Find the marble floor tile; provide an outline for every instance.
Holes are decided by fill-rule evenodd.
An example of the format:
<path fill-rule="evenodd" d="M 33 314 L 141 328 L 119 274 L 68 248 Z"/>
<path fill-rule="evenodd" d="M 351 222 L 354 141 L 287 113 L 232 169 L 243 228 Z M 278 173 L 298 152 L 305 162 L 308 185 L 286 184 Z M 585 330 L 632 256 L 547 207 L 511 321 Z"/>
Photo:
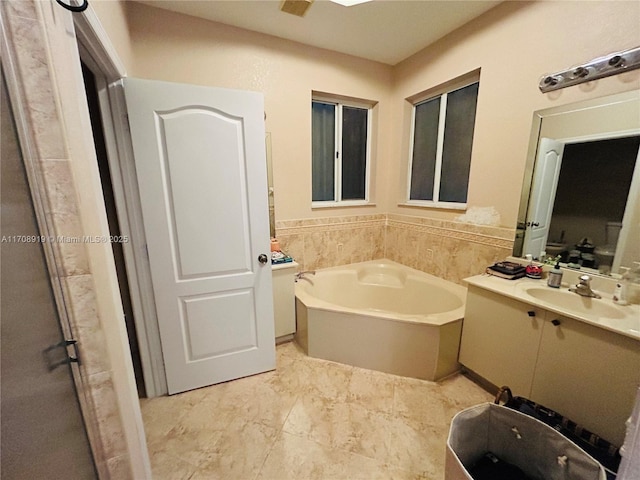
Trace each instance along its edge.
<path fill-rule="evenodd" d="M 317 359 L 311 359 L 306 363 L 308 370 L 306 376 L 307 382 L 305 387 L 301 394 L 318 397 L 336 402 L 346 400 L 349 385 L 354 367 L 333 362 L 330 362 Z"/>
<path fill-rule="evenodd" d="M 149 452 L 153 478 L 155 480 L 188 480 L 192 477 L 196 470 L 196 467 L 191 464 L 164 452 Z"/>
<path fill-rule="evenodd" d="M 283 432 L 292 434 L 309 439 L 327 447 L 356 453 L 367 457 L 385 461 L 388 456 L 388 447 L 386 440 L 391 421 L 390 417 L 386 414 L 371 410 L 354 403 L 338 402 L 332 402 L 322 398 L 314 398 L 301 396 L 296 403 L 283 427 Z"/>
<path fill-rule="evenodd" d="M 353 453 L 327 447 L 305 438 L 282 432 L 276 441 L 265 462 L 258 476 L 257 480 L 352 480 L 417 480 L 426 478 L 417 474 L 390 466 L 376 460 Z"/>
<path fill-rule="evenodd" d="M 211 450 L 206 461 L 199 465 L 191 480 L 208 480 L 255 479 L 263 465 L 267 455 L 275 441 L 278 430 L 256 422 L 246 421 L 241 417 L 237 417 L 228 427 Z"/>
<path fill-rule="evenodd" d="M 160 439 L 176 426 L 182 416 L 186 415 L 191 408 L 200 403 L 206 394 L 202 389 L 198 389 L 178 395 L 158 397 L 151 399 L 141 399 L 140 401 L 147 442 L 151 442 Z"/>
<path fill-rule="evenodd" d="M 254 386 L 252 390 L 253 395 L 243 406 L 240 413 L 245 419 L 260 423 L 280 430 L 285 422 L 297 399 L 297 394 L 291 391 L 281 388 L 281 385 L 273 381 L 268 380 Z"/>
<path fill-rule="evenodd" d="M 400 379 L 396 381 L 393 402 L 393 411 L 397 414 L 407 418 L 415 419 L 425 424 L 435 426 L 443 426 L 447 424 L 449 420 L 448 415 L 448 409 L 449 403 L 443 394 L 440 386 L 434 382 L 421 381 L 412 379 Z"/>
<path fill-rule="evenodd" d="M 354 367 L 352 371 L 347 393 L 346 401 L 358 404 L 366 408 L 376 411 L 391 413 L 394 406 L 394 389 L 396 382 L 395 376 L 379 372 Z"/>
<path fill-rule="evenodd" d="M 440 384 L 442 394 L 446 401 L 445 406 L 449 420 L 458 412 L 466 408 L 482 403 L 489 402 L 493 402 L 494 396 L 486 391 L 463 375 L 457 375 L 444 380 Z"/>
<path fill-rule="evenodd" d="M 429 425 L 397 415 L 392 420 L 386 439 L 388 455 L 387 462 L 396 467 L 418 473 L 430 479 L 444 479 L 444 471 L 446 444 L 448 433 L 448 425 L 436 426 Z"/>
<path fill-rule="evenodd" d="M 215 455 L 215 449 L 218 442 L 223 435 L 223 431 L 203 428 L 196 430 L 183 427 L 179 425 L 170 431 L 163 440 L 148 444 L 151 455 L 167 455 L 188 463 L 196 467 L 212 460 Z"/>
<path fill-rule="evenodd" d="M 277 345 L 276 354 L 277 370 L 168 397 L 140 400 L 154 478 L 201 480 L 260 480 L 419 479 L 440 480 L 444 478 L 445 448 L 451 417 L 463 408 L 492 400 L 492 396 L 463 375 L 457 375 L 440 382 L 430 382 L 381 373 L 308 357 L 294 342 Z"/>

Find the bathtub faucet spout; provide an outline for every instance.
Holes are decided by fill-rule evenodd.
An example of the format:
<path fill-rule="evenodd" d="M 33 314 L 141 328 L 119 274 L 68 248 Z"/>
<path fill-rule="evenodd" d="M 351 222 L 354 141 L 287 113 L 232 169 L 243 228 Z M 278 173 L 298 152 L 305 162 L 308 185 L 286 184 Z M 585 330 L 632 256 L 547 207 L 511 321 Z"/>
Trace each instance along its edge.
<path fill-rule="evenodd" d="M 295 282 L 302 278 L 305 278 L 305 275 L 309 274 L 313 275 L 317 274 L 315 270 L 307 270 L 309 271 L 304 271 L 296 273 L 295 276 Z"/>

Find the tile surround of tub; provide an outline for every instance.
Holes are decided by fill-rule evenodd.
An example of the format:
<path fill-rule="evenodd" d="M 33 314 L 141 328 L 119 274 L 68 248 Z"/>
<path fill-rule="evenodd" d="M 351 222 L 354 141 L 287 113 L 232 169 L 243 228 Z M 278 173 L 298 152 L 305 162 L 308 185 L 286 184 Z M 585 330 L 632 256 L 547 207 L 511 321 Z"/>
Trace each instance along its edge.
<path fill-rule="evenodd" d="M 15 67 L 15 79 L 11 85 L 13 109 L 22 112 L 23 124 L 23 157 L 28 171 L 31 188 L 43 211 L 36 212 L 44 235 L 79 236 L 83 234 L 71 164 L 76 158 L 72 158 L 67 147 L 58 100 L 58 87 L 51 67 L 47 31 L 65 27 L 43 14 L 43 8 L 50 8 L 46 2 L 21 0 L 1 3 L 2 15 L 9 43 L 7 63 Z M 123 427 L 104 334 L 97 311 L 94 280 L 90 270 L 86 247 L 80 243 L 54 243 L 51 248 L 44 248 L 54 287 L 54 294 L 63 316 L 67 316 L 71 330 L 79 342 L 82 361 L 76 377 L 79 398 L 97 469 L 101 478 L 132 479 L 132 469 L 126 443 L 122 434 Z"/>
<path fill-rule="evenodd" d="M 376 259 L 384 258 L 385 215 L 369 215 L 334 217 L 280 221 L 276 222 L 276 235 L 283 250 L 295 258 L 302 270 L 312 270 Z"/>
<path fill-rule="evenodd" d="M 461 283 L 464 278 L 484 272 L 486 267 L 498 260 L 504 259 L 512 254 L 514 234 L 513 229 L 475 225 L 457 222 L 401 215 L 389 215 L 387 220 L 386 235 L 386 258 L 450 281 Z"/>
<path fill-rule="evenodd" d="M 311 270 L 377 259 L 385 258 L 460 284 L 465 277 L 483 272 L 487 265 L 511 255 L 513 247 L 514 229 L 484 226 L 405 215 L 389 214 L 367 215 L 276 221 L 276 234 L 284 251 L 293 256 L 303 270 Z"/>

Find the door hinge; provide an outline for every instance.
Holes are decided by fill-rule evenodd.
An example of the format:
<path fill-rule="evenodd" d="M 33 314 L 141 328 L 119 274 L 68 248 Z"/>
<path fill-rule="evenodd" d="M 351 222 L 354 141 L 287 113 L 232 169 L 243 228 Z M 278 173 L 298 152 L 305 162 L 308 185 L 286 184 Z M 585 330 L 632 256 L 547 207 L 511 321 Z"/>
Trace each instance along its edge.
<path fill-rule="evenodd" d="M 73 339 L 65 340 L 49 346 L 42 352 L 49 371 L 52 371 L 62 365 L 73 363 L 80 363 L 77 347 L 77 340 Z M 62 350 L 64 358 L 60 359 L 59 360 L 60 354 L 56 355 L 56 352 L 60 352 Z M 69 354 L 69 347 L 73 347 L 73 353 Z"/>

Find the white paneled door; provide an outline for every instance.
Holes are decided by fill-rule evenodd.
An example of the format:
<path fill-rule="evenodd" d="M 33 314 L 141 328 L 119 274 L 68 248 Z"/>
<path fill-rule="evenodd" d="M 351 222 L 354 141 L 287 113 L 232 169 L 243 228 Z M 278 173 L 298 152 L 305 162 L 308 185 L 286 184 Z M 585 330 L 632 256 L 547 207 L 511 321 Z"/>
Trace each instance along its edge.
<path fill-rule="evenodd" d="M 176 393 L 265 371 L 275 369 L 275 354 L 269 238 L 263 96 L 259 93 L 127 78 L 124 83 L 156 307 L 169 393 Z"/>
<path fill-rule="evenodd" d="M 523 254 L 532 254 L 534 258 L 539 258 L 542 251 L 545 251 L 553 209 L 564 147 L 564 143 L 548 138 L 541 138 L 539 145 L 538 154 L 527 214 L 526 228 L 523 245 Z"/>

